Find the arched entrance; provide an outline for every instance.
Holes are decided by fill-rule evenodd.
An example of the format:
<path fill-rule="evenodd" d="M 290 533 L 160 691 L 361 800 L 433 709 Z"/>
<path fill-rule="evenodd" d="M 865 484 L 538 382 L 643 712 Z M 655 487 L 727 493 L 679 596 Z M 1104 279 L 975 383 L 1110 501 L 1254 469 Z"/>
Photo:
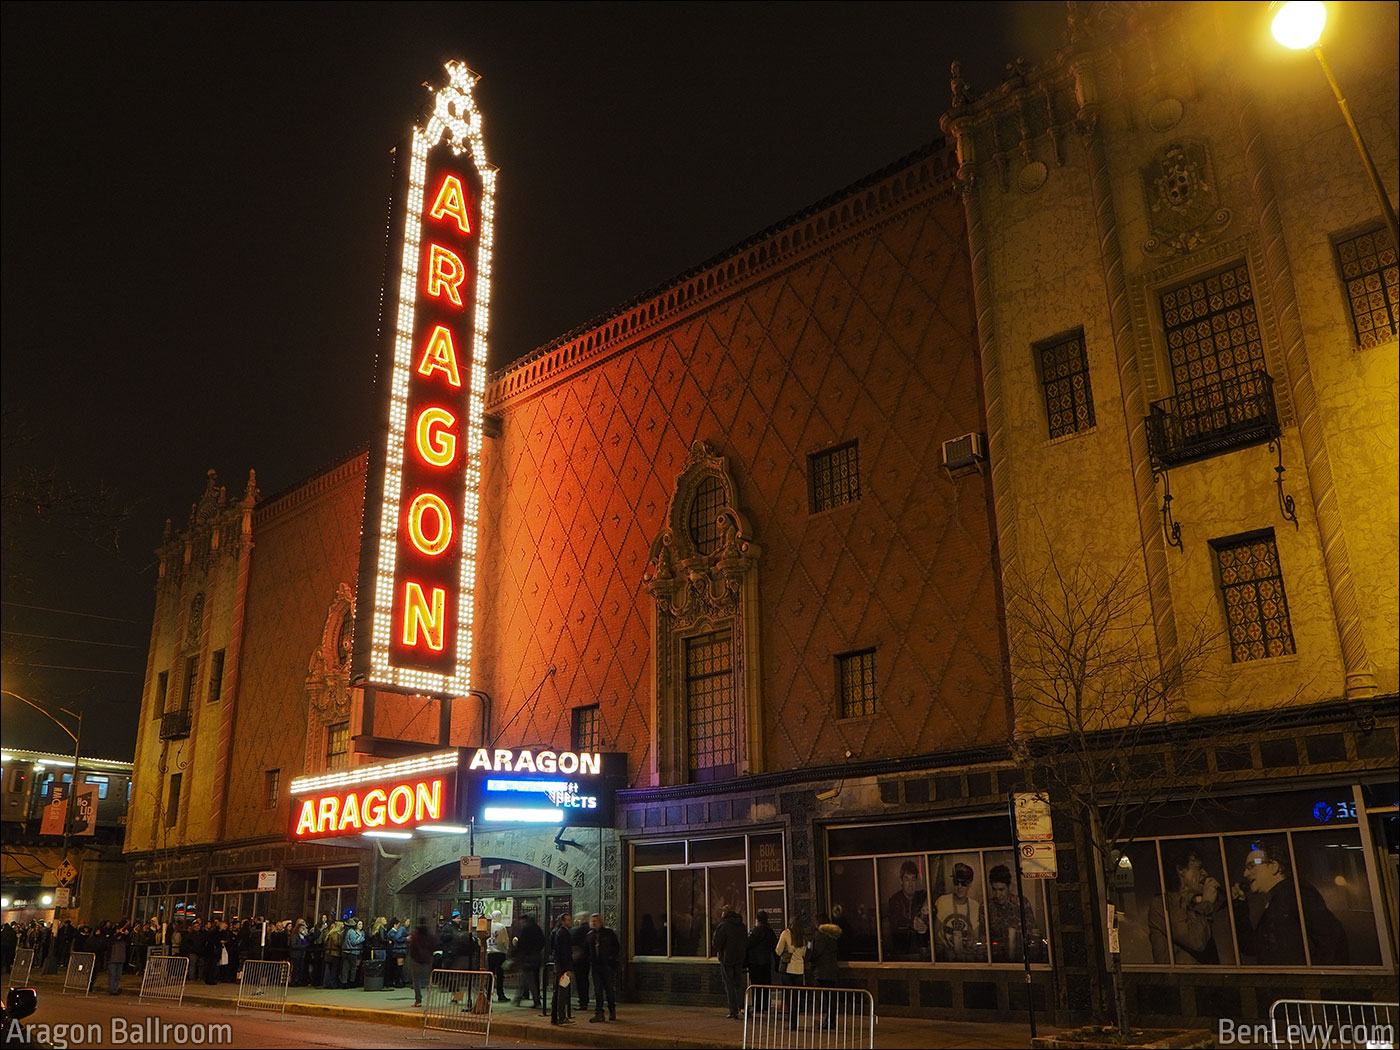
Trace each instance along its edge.
<path fill-rule="evenodd" d="M 509 923 L 512 937 L 517 933 L 522 916 L 532 915 L 546 931 L 552 929 L 562 914 L 574 911 L 574 887 L 562 877 L 521 861 L 483 857 L 481 878 L 467 881 L 459 880 L 457 865 L 443 865 L 418 877 L 403 888 L 401 896 L 413 895 L 414 908 L 411 920 L 423 915 L 433 923 L 456 914 L 466 920 L 468 916 L 500 916 L 500 920 Z"/>

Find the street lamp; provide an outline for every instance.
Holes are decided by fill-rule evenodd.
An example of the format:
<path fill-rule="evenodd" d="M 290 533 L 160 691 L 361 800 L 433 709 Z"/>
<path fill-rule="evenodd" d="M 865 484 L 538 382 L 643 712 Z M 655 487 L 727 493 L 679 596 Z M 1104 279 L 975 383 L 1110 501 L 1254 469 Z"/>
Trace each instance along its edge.
<path fill-rule="evenodd" d="M 1400 234 L 1397 230 L 1397 216 L 1367 147 L 1351 113 L 1349 106 L 1323 54 L 1319 41 L 1327 16 L 1326 5 L 1319 0 L 1275 0 L 1272 6 L 1274 14 L 1271 27 L 1275 39 L 1284 46 L 1296 50 L 1310 49 L 1318 60 L 1333 91 L 1352 138 L 1361 156 L 1389 229 L 1393 247 L 1400 247 Z"/>
<path fill-rule="evenodd" d="M 78 770 L 83 717 L 81 713 L 75 712 L 62 707 L 58 708 L 59 712 L 76 720 L 77 728 L 75 732 L 40 705 L 8 689 L 2 689 L 3 694 L 10 696 L 39 712 L 65 732 L 74 742 L 72 778 L 65 802 L 65 814 L 63 840 L 63 852 L 65 861 L 69 860 L 74 803 L 78 787 Z"/>

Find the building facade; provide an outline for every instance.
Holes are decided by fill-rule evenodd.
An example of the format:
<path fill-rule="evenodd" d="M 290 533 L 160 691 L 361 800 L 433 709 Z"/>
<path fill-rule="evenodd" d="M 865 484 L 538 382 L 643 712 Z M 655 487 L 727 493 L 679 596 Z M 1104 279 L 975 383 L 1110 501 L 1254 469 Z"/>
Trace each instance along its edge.
<path fill-rule="evenodd" d="M 1098 1011 L 1109 992 L 1101 906 L 1113 899 L 1134 1010 L 1160 1018 L 1257 1015 L 1275 990 L 1370 992 L 1395 975 L 1396 571 L 1395 250 L 1379 238 L 1363 178 L 1339 161 L 1317 174 L 1317 141 L 1349 160 L 1332 104 L 1300 67 L 1231 45 L 1253 30 L 1216 5 L 1070 5 L 1071 39 L 1056 56 L 980 97 L 954 73 L 947 136 L 509 366 L 487 388 L 472 694 L 447 701 L 358 687 L 348 669 L 367 459 L 357 454 L 277 497 L 229 500 L 212 478 L 186 529 L 165 540 L 129 837 L 136 912 L 251 914 L 520 915 L 602 910 L 623 935 L 632 995 L 718 1003 L 722 994 L 708 939 L 722 912 L 832 918 L 844 928 L 842 983 L 871 990 L 881 1011 L 964 1018 L 1007 1016 L 1032 1001 L 1065 1020 Z M 310 789 L 386 779 L 414 756 L 457 749 L 618 754 L 626 766 L 612 827 L 539 829 L 498 822 L 376 840 L 341 818 L 339 836 L 298 842 L 293 818 Z M 1082 600 L 1106 577 L 1133 657 L 1124 682 L 1149 683 L 1147 709 L 1117 709 L 1101 680 L 1090 681 L 1080 722 L 1055 725 L 1037 699 L 1057 694 L 1033 628 L 1052 575 Z M 1164 789 L 1108 875 L 1052 776 L 1063 764 L 1053 741 L 1077 733 L 1110 759 L 1116 741 L 1151 767 L 1134 785 Z M 1027 918 L 1012 917 L 1010 792 L 1050 788 L 1059 877 L 1026 881 Z M 1361 46 L 1342 70 L 1369 88 L 1357 112 L 1394 184 L 1395 55 Z M 1263 897 L 1309 884 L 1300 893 L 1302 961 L 1259 947 Z M 1210 874 L 1209 947 L 1177 944 L 1169 930 L 1185 889 L 1177 869 Z M 1251 861 L 1289 876 L 1284 891 L 1243 874 Z M 481 856 L 482 876 L 463 881 L 459 859 Z"/>
<path fill-rule="evenodd" d="M 1018 740 L 1033 754 L 1054 755 L 1055 735 L 1130 747 L 1143 788 L 1155 782 L 1170 801 L 1119 825 L 1131 838 L 1106 881 L 1072 821 L 1060 821 L 1061 848 L 1076 847 L 1082 879 L 1057 881 L 1061 1006 L 1086 1012 L 1108 997 L 1103 904 L 1116 903 L 1129 1006 L 1138 1019 L 1266 1016 L 1273 998 L 1383 998 L 1396 976 L 1397 405 L 1396 248 L 1323 74 L 1310 54 L 1287 52 L 1270 38 L 1265 5 L 1071 5 L 1068 45 L 1035 70 L 1010 66 L 1006 82 L 980 97 L 953 72 L 953 105 L 942 124 L 956 150 L 967 213 Z M 1395 7 L 1361 4 L 1336 11 L 1327 49 L 1391 193 L 1396 181 Z M 1109 639 L 1113 659 L 1141 661 L 1126 678 L 1104 661 L 1098 680 L 1064 674 L 1055 659 L 1083 651 L 1047 629 L 1047 611 L 1085 627 L 1134 631 L 1133 646 Z M 1123 724 L 1158 720 L 1171 730 L 1124 736 Z M 1072 688 L 1086 687 L 1088 714 L 1064 703 Z M 1290 904 L 1295 916 L 1285 937 L 1280 916 Z"/>

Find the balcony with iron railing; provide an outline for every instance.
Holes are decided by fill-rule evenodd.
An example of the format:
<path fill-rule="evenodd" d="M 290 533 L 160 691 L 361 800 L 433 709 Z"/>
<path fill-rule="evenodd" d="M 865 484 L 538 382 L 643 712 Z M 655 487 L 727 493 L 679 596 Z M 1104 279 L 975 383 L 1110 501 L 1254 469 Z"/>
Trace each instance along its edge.
<path fill-rule="evenodd" d="M 165 712 L 162 716 L 160 731 L 160 739 L 166 740 L 184 739 L 190 737 L 191 727 L 191 715 L 188 709 Z"/>
<path fill-rule="evenodd" d="M 1202 388 L 1179 394 L 1151 403 L 1146 421 L 1149 447 L 1155 471 L 1169 468 L 1244 448 L 1276 440 L 1281 433 L 1271 377 L 1261 369 Z"/>

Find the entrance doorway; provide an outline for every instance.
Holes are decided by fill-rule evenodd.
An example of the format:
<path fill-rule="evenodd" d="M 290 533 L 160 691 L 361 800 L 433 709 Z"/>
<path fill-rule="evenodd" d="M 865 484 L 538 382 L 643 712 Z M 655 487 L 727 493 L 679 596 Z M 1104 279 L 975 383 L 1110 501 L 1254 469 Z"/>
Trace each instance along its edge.
<path fill-rule="evenodd" d="M 426 916 L 435 921 L 456 916 L 462 919 L 464 927 L 472 925 L 477 917 L 484 916 L 509 924 L 512 938 L 517 934 L 522 917 L 531 915 L 548 934 L 563 913 L 574 911 L 573 888 L 568 882 L 539 868 L 521 862 L 483 857 L 482 876 L 476 880 L 460 881 L 455 872 L 447 868 L 441 869 L 438 882 L 424 887 L 416 893 L 416 914 Z"/>

